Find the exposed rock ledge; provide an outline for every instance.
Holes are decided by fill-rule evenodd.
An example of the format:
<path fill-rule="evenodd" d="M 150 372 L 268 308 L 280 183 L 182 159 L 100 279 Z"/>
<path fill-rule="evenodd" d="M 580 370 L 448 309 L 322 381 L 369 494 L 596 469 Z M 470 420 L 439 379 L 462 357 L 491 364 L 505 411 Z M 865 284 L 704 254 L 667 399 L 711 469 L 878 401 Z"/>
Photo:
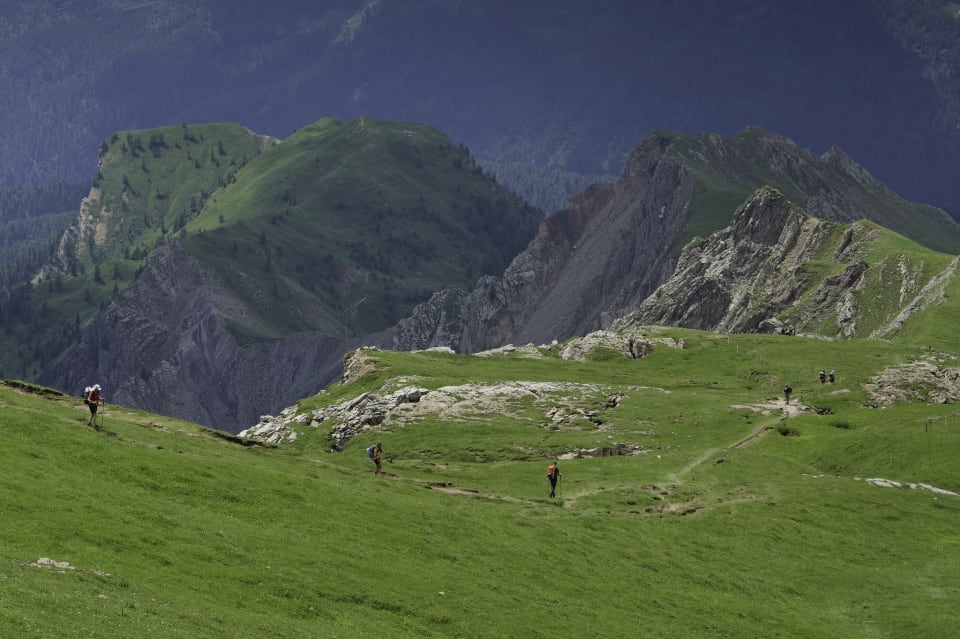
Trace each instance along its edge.
<path fill-rule="evenodd" d="M 541 427 L 578 429 L 588 422 L 598 424 L 600 410 L 616 407 L 624 395 L 599 385 L 558 382 L 514 381 L 488 385 L 472 384 L 442 387 L 432 391 L 413 384 L 390 390 L 411 380 L 400 378 L 388 381 L 378 393 L 368 392 L 341 403 L 301 414 L 296 406 L 287 408 L 277 416 L 263 416 L 256 426 L 241 432 L 239 436 L 274 444 L 296 441 L 296 426 L 318 428 L 324 424 L 328 424 L 332 450 L 340 450 L 354 437 L 368 429 L 383 424 L 392 424 L 402 427 L 427 415 L 461 422 L 482 419 L 488 414 L 510 415 L 512 405 L 520 400 L 532 397 L 542 414 Z M 516 419 L 530 419 L 526 416 L 515 414 Z"/>
<path fill-rule="evenodd" d="M 868 403 L 874 407 L 885 407 L 896 401 L 913 400 L 936 404 L 951 404 L 960 401 L 960 368 L 939 366 L 933 361 L 918 361 L 898 366 L 886 368 L 872 378 L 864 387 L 869 397 Z"/>
<path fill-rule="evenodd" d="M 536 404 L 543 404 L 544 426 L 560 428 L 576 427 L 577 422 L 597 420 L 597 412 L 585 406 L 615 407 L 623 396 L 597 385 L 551 382 L 515 381 L 490 385 L 470 384 L 444 387 L 431 391 L 417 385 L 415 379 L 396 378 L 387 381 L 378 393 L 364 393 L 350 400 L 310 412 L 301 412 L 297 406 L 287 407 L 276 416 L 264 415 L 256 425 L 240 432 L 239 436 L 272 444 L 297 441 L 296 426 L 318 428 L 325 423 L 332 424 L 328 435 L 333 450 L 341 450 L 348 441 L 364 430 L 394 420 L 403 425 L 426 414 L 463 421 L 478 413 L 508 414 L 511 401 L 533 395 Z M 662 329 L 655 327 L 644 327 L 621 331 L 598 331 L 560 346 L 555 342 L 548 346 L 536 347 L 529 345 L 522 347 L 508 346 L 474 355 L 484 357 L 516 353 L 529 357 L 543 356 L 540 350 L 559 349 L 561 358 L 581 361 L 591 352 L 599 348 L 612 350 L 632 359 L 650 355 L 655 344 L 683 349 L 683 342 L 664 337 L 649 337 Z M 345 359 L 341 383 L 351 382 L 372 371 L 375 365 L 371 353 L 378 349 L 365 346 L 350 353 Z M 453 353 L 452 349 L 440 347 L 428 350 Z"/>

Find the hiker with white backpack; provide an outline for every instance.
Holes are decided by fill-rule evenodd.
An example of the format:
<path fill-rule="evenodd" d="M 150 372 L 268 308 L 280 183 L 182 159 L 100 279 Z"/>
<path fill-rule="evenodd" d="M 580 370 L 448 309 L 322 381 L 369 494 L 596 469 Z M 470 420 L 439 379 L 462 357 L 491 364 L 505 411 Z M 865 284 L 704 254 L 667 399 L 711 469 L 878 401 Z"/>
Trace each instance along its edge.
<path fill-rule="evenodd" d="M 367 448 L 368 457 L 374 462 L 376 467 L 374 473 L 379 475 L 382 471 L 381 459 L 382 451 L 381 441 Z"/>
<path fill-rule="evenodd" d="M 90 417 L 88 421 L 88 426 L 93 426 L 94 429 L 99 430 L 100 427 L 97 421 L 97 413 L 99 405 L 103 404 L 103 399 L 101 395 L 101 388 L 99 384 L 85 388 L 84 402 L 88 407 L 90 411 Z"/>

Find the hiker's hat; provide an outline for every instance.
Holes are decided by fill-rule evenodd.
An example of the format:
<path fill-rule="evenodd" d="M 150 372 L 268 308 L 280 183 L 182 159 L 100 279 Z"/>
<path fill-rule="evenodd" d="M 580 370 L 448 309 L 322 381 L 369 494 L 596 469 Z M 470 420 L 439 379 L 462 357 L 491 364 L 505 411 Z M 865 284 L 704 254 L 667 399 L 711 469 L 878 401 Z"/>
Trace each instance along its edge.
<path fill-rule="evenodd" d="M 99 384 L 95 384 L 92 388 L 94 389 L 92 390 L 101 390 L 101 388 Z"/>

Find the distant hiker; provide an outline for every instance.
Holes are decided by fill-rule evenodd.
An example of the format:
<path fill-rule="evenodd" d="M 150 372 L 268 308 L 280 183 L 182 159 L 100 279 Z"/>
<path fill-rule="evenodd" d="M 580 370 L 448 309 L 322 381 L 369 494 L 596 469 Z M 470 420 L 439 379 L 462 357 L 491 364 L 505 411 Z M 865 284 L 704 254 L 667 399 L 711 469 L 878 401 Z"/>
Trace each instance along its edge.
<path fill-rule="evenodd" d="M 368 447 L 367 451 L 368 457 L 375 463 L 375 474 L 380 474 L 382 469 L 381 463 L 382 447 L 381 442 L 377 442 L 377 443 Z"/>
<path fill-rule="evenodd" d="M 835 373 L 832 369 L 829 374 L 829 383 L 832 384 L 835 382 Z"/>
<path fill-rule="evenodd" d="M 101 388 L 99 384 L 96 384 L 91 387 L 87 387 L 86 392 L 85 401 L 90 411 L 90 417 L 88 420 L 88 426 L 92 426 L 96 429 L 100 429 L 97 420 L 97 414 L 98 406 L 102 403 Z"/>
<path fill-rule="evenodd" d="M 819 373 L 819 379 L 821 384 L 825 383 L 826 379 L 826 374 L 822 369 Z"/>
<path fill-rule="evenodd" d="M 786 404 L 789 404 L 790 398 L 791 392 L 792 394 L 792 389 L 790 385 L 786 384 L 784 387 L 784 392 L 785 400 Z"/>
<path fill-rule="evenodd" d="M 547 475 L 550 485 L 550 490 L 549 497 L 554 498 L 557 483 L 560 477 L 560 472 L 556 462 L 555 462 L 549 466 L 547 471 Z"/>

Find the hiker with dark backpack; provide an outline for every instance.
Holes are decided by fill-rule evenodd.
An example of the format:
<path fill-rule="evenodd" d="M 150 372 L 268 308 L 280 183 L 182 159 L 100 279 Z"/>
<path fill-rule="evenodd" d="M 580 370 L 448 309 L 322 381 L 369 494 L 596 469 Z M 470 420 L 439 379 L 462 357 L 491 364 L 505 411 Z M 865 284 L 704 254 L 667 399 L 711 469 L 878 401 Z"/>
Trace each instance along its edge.
<path fill-rule="evenodd" d="M 549 466 L 547 471 L 547 475 L 550 485 L 550 490 L 549 497 L 554 498 L 557 484 L 560 478 L 560 472 L 557 463 L 555 462 Z"/>
<path fill-rule="evenodd" d="M 376 467 L 374 473 L 376 474 L 380 474 L 382 469 L 381 462 L 382 449 L 381 442 L 377 442 L 376 444 L 367 448 L 368 457 L 374 462 Z"/>
<path fill-rule="evenodd" d="M 97 413 L 99 405 L 102 404 L 103 400 L 101 394 L 100 395 L 101 388 L 99 384 L 95 384 L 95 385 L 86 389 L 86 394 L 84 402 L 86 403 L 90 411 L 90 417 L 88 421 L 88 426 L 93 426 L 94 429 L 99 430 L 100 426 L 97 422 Z"/>

